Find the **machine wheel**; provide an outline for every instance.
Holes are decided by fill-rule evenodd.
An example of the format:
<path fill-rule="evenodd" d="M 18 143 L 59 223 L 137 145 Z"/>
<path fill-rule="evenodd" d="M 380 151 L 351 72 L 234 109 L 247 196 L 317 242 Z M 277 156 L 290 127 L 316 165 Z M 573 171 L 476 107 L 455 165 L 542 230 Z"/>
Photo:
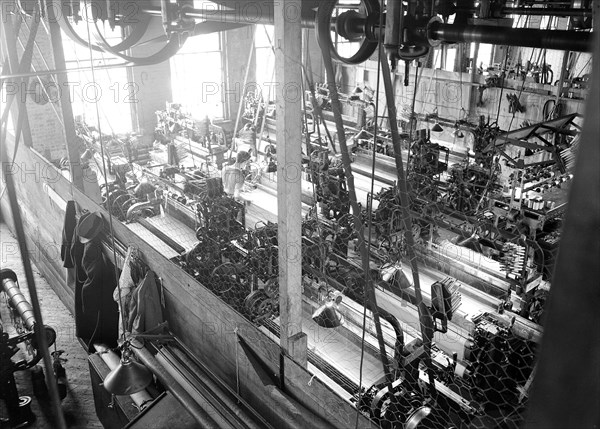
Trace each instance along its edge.
<path fill-rule="evenodd" d="M 255 323 L 260 323 L 264 320 L 276 314 L 278 309 L 277 301 L 269 297 L 264 290 L 259 289 L 250 293 L 244 300 L 244 308 L 250 319 Z"/>
<path fill-rule="evenodd" d="M 337 0 L 323 0 L 318 9 L 316 18 L 317 38 L 319 44 L 322 49 L 328 49 L 331 53 L 332 57 L 347 64 L 359 64 L 364 62 L 374 54 L 378 46 L 378 41 L 373 38 L 372 40 L 367 36 L 363 37 L 361 45 L 356 53 L 349 57 L 344 57 L 339 54 L 335 47 L 331 36 L 332 26 L 331 18 L 335 9 L 338 4 Z M 379 18 L 380 6 L 378 0 L 362 0 L 361 3 L 364 7 L 367 15 L 363 17 L 366 21 L 367 34 L 371 21 Z M 341 14 L 336 24 L 336 31 L 340 34 L 350 35 L 344 24 L 349 21 L 340 18 L 345 14 L 352 14 L 355 18 L 362 17 L 357 12 L 349 11 Z M 349 41 L 359 41 L 354 38 Z"/>

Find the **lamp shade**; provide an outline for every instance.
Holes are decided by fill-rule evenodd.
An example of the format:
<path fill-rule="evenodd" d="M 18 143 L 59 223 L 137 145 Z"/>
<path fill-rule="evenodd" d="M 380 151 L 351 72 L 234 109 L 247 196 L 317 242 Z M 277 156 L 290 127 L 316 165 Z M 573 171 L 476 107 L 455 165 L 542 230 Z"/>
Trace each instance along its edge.
<path fill-rule="evenodd" d="M 464 134 L 461 129 L 456 128 L 453 134 L 456 138 L 464 138 Z"/>
<path fill-rule="evenodd" d="M 130 395 L 138 392 L 146 388 L 152 381 L 152 374 L 148 368 L 141 364 L 132 360 L 125 352 L 120 364 L 110 372 L 106 377 L 103 384 L 105 389 L 110 393 L 116 395 Z"/>
<path fill-rule="evenodd" d="M 319 326 L 326 328 L 333 328 L 341 326 L 343 320 L 343 316 L 339 310 L 336 302 L 332 301 L 329 301 L 322 305 L 313 313 L 312 318 Z"/>
<path fill-rule="evenodd" d="M 439 123 L 440 122 L 436 122 L 432 128 L 431 127 L 431 131 L 435 132 L 439 132 L 438 133 L 443 131 L 443 129 Z"/>

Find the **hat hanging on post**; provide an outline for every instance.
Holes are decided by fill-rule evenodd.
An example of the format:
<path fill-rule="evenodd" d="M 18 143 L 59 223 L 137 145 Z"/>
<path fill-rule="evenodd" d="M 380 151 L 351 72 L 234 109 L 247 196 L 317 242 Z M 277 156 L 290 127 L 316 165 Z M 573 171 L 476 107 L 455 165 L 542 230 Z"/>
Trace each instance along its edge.
<path fill-rule="evenodd" d="M 84 244 L 89 242 L 96 238 L 103 229 L 103 220 L 101 215 L 97 212 L 93 213 L 89 212 L 81 216 L 77 225 L 77 234 L 79 238 L 80 242 Z"/>

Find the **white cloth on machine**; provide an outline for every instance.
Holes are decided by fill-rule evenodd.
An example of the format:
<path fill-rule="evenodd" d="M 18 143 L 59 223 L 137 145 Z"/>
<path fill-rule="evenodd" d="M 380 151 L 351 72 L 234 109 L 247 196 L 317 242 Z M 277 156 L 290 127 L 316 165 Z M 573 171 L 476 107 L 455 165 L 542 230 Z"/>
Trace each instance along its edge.
<path fill-rule="evenodd" d="M 131 274 L 131 268 L 130 264 L 132 259 L 132 254 L 133 250 L 130 246 L 127 251 L 123 266 L 119 280 L 119 288 L 114 289 L 113 298 L 119 307 L 119 317 L 128 316 L 130 312 L 130 304 L 132 293 L 136 285 L 133 280 Z M 119 323 L 119 338 L 122 338 L 123 332 L 123 323 Z M 130 322 L 126 320 L 127 329 L 130 330 L 129 326 Z M 119 289 L 121 292 L 121 296 L 119 300 Z M 120 308 L 122 304 L 124 308 Z"/>

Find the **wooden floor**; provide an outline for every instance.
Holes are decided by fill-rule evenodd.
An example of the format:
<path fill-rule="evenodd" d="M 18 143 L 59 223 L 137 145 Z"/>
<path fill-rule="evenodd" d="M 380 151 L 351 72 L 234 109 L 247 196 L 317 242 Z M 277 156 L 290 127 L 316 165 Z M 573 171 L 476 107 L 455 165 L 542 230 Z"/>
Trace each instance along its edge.
<path fill-rule="evenodd" d="M 68 394 L 62 402 L 62 408 L 69 428 L 86 429 L 98 429 L 103 427 L 97 419 L 95 409 L 89 374 L 87 354 L 76 338 L 74 320 L 70 311 L 66 308 L 48 283 L 34 266 L 35 282 L 40 302 L 44 324 L 53 327 L 57 333 L 56 349 L 65 351 L 62 357 L 68 360 L 62 364 L 66 370 L 68 381 Z M 16 273 L 22 293 L 29 299 L 28 289 L 19 251 L 18 242 L 3 222 L 0 226 L 0 264 L 3 269 L 11 269 Z M 29 396 L 33 399 L 32 404 L 32 409 L 37 418 L 34 424 L 27 427 L 42 429 L 53 429 L 57 427 L 54 421 L 48 399 L 39 399 L 34 396 L 30 379 L 30 370 L 15 373 L 19 394 Z M 5 330 L 9 332 L 10 337 L 14 337 L 14 328 L 11 322 L 4 298 L 0 299 L 0 312 Z M 0 400 L 0 417 L 6 417 L 6 411 L 3 404 Z M 59 247 L 55 254 L 60 255 Z M 36 249 L 29 249 L 31 253 Z M 53 346 L 50 351 L 55 351 Z"/>

